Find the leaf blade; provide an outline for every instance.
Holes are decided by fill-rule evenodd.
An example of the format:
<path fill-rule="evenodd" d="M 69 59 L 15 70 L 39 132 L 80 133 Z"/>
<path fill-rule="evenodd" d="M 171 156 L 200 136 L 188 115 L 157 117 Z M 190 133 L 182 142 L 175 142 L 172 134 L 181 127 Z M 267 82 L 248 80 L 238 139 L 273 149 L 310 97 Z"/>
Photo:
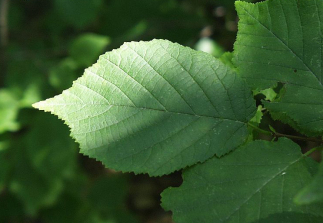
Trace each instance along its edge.
<path fill-rule="evenodd" d="M 81 152 L 102 161 L 108 167 L 124 171 L 133 171 L 137 173 L 147 172 L 151 175 L 162 175 L 205 160 L 216 154 L 220 156 L 232 150 L 244 142 L 248 134 L 246 124 L 253 116 L 255 109 L 251 93 L 243 81 L 228 67 L 210 55 L 200 52 L 163 40 L 154 40 L 150 42 L 128 43 L 118 49 L 101 56 L 98 62 L 86 70 L 84 76 L 75 81 L 72 87 L 64 92 L 59 96 L 35 104 L 34 107 L 56 114 L 72 128 L 72 136 L 81 144 Z"/>

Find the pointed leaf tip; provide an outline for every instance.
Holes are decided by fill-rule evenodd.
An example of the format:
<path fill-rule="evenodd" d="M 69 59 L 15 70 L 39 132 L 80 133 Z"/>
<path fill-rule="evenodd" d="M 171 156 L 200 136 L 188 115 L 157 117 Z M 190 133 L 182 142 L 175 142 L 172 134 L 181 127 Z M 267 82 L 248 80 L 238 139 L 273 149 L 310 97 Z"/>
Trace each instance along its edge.
<path fill-rule="evenodd" d="M 33 104 L 32 103 L 32 107 L 37 109 L 40 110 L 45 110 L 47 106 L 46 105 L 46 101 L 40 101 L 38 102 L 37 102 Z"/>

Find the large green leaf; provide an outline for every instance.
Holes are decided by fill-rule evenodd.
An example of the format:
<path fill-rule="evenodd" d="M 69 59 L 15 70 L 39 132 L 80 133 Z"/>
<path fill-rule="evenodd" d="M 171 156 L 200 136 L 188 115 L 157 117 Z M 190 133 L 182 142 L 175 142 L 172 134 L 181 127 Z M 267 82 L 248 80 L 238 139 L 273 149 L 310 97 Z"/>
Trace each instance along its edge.
<path fill-rule="evenodd" d="M 248 134 L 246 124 L 254 114 L 256 108 L 250 92 L 243 81 L 228 67 L 211 55 L 193 50 L 164 40 L 154 40 L 150 42 L 126 43 L 119 49 L 102 55 L 97 63 L 86 70 L 84 75 L 75 82 L 71 88 L 65 91 L 61 95 L 33 105 L 37 108 L 54 113 L 64 120 L 71 128 L 72 135 L 80 145 L 82 153 L 100 160 L 108 167 L 124 171 L 133 171 L 137 173 L 148 173 L 152 175 L 160 175 L 169 173 L 195 163 L 204 161 L 215 154 L 221 156 L 237 147 L 244 142 Z"/>
<path fill-rule="evenodd" d="M 278 118 L 291 125 L 297 129 L 309 135 L 320 135 L 323 131 L 323 92 L 322 79 L 323 75 L 322 68 L 323 55 L 322 46 L 323 0 L 270 0 L 264 2 L 253 4 L 242 2 L 236 2 L 236 6 L 240 20 L 239 23 L 239 30 L 235 47 L 235 62 L 239 69 L 241 74 L 254 89 L 265 89 L 274 86 L 278 81 L 284 84 L 285 91 L 280 100 L 264 104 L 273 114 L 274 118 Z"/>
<path fill-rule="evenodd" d="M 170 188 L 165 190 L 162 194 L 162 204 L 165 209 L 173 211 L 174 219 L 176 223 L 215 222 L 245 222 L 298 222 L 302 223 L 309 222 L 322 222 L 322 218 L 323 210 L 322 206 L 298 206 L 293 202 L 293 198 L 298 191 L 312 178 L 307 169 L 307 163 L 298 146 L 290 140 L 282 138 L 277 142 L 259 141 L 255 141 L 242 147 L 220 159 L 215 157 L 204 163 L 193 167 L 184 172 L 183 177 L 184 183 L 178 188 Z M 285 217 L 290 215 L 294 216 L 294 212 L 298 218 Z"/>

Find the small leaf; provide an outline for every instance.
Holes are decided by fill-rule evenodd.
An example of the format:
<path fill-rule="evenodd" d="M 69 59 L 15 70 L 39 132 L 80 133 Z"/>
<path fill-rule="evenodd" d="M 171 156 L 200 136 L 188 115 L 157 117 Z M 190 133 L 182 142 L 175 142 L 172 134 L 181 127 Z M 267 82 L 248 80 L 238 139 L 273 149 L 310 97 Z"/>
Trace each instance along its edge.
<path fill-rule="evenodd" d="M 237 40 L 235 44 L 234 59 L 236 66 L 238 67 L 242 77 L 246 79 L 249 85 L 254 89 L 266 89 L 274 86 L 279 82 L 284 84 L 285 92 L 280 101 L 268 102 L 264 102 L 265 107 L 274 114 L 274 118 L 279 119 L 307 135 L 321 135 L 323 132 L 323 87 L 322 83 L 323 71 L 322 61 L 323 49 L 322 45 L 323 39 L 322 31 L 323 15 L 323 0 L 269 0 L 267 1 L 253 4 L 237 1 L 236 6 L 240 20 Z"/>
<path fill-rule="evenodd" d="M 34 104 L 34 107 L 56 114 L 70 126 L 72 135 L 80 145 L 82 153 L 102 161 L 107 167 L 125 171 L 132 171 L 136 173 L 148 173 L 155 176 L 169 173 L 187 166 L 204 161 L 215 154 L 221 156 L 236 148 L 246 140 L 248 133 L 246 124 L 255 114 L 255 104 L 250 91 L 242 80 L 228 67 L 211 55 L 163 40 L 154 40 L 150 42 L 126 43 L 119 49 L 102 55 L 97 63 L 86 70 L 84 75 L 75 82 L 72 87 L 54 98 Z"/>
<path fill-rule="evenodd" d="M 261 105 L 258 106 L 255 116 L 249 121 L 259 124 L 260 124 L 261 120 L 263 116 L 262 109 L 263 109 Z"/>
<path fill-rule="evenodd" d="M 260 90 L 255 90 L 253 91 L 254 95 L 261 94 L 263 94 L 265 96 L 265 100 L 272 101 L 277 97 L 277 93 L 271 88 L 267 88 L 269 89 L 262 90 L 258 91 Z"/>
<path fill-rule="evenodd" d="M 286 220 L 286 214 L 305 214 L 305 222 L 303 217 L 295 221 L 300 223 L 321 222 L 323 218 L 322 206 L 298 206 L 293 202 L 293 198 L 298 191 L 312 178 L 306 167 L 307 163 L 304 158 L 299 147 L 289 139 L 281 138 L 278 142 L 258 141 L 254 141 L 219 159 L 215 157 L 202 164 L 197 165 L 183 172 L 183 184 L 178 188 L 170 188 L 165 190 L 162 194 L 162 206 L 167 210 L 172 210 L 175 222 L 179 223 L 214 222 L 228 222 L 232 223 L 245 222 L 266 222 L 261 220 L 275 214 L 276 216 L 270 219 L 277 219 L 273 222 L 291 222 Z"/>

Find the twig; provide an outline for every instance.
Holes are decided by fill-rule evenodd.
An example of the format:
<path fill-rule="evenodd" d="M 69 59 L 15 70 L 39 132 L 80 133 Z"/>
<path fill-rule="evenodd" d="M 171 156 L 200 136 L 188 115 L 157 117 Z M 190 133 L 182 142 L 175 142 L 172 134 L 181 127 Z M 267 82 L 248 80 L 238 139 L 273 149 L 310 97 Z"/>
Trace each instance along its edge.
<path fill-rule="evenodd" d="M 278 133 L 277 132 L 272 134 L 274 134 L 274 136 L 279 137 L 287 137 L 287 138 L 299 140 L 304 141 L 309 141 L 314 142 L 323 143 L 323 140 L 322 140 L 318 138 L 313 138 L 303 137 L 299 136 L 289 135 Z"/>
<path fill-rule="evenodd" d="M 256 130 L 261 133 L 266 135 L 270 135 L 274 137 L 284 137 L 292 139 L 304 141 L 308 141 L 317 142 L 322 144 L 323 142 L 323 140 L 316 138 L 312 138 L 297 136 L 284 134 L 276 132 L 268 131 L 262 129 L 252 124 L 248 123 L 248 125 Z"/>

